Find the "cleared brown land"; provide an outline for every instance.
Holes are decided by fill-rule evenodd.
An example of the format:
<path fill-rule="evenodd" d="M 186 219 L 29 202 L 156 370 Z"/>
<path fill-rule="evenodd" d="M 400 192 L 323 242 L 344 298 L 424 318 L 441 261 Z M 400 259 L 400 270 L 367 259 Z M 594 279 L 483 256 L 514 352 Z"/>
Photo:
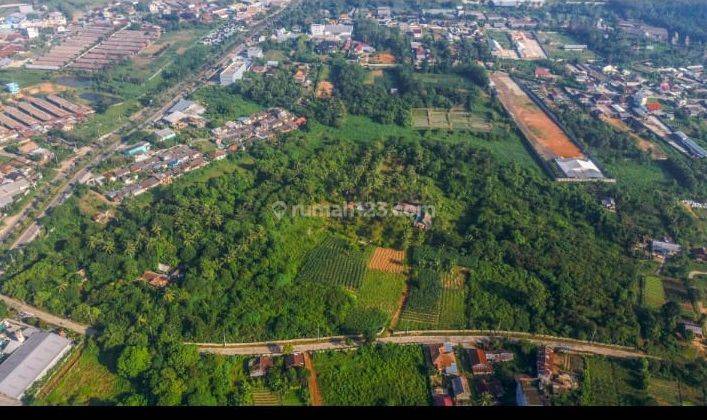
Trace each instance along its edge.
<path fill-rule="evenodd" d="M 374 251 L 368 265 L 369 269 L 393 273 L 404 273 L 406 269 L 404 264 L 405 252 L 387 248 L 382 248 L 378 247 Z"/>
<path fill-rule="evenodd" d="M 370 63 L 379 64 L 394 64 L 396 63 L 396 59 L 394 55 L 390 53 L 386 52 L 383 52 L 372 55 L 369 61 Z"/>
<path fill-rule="evenodd" d="M 504 107 L 516 122 L 520 129 L 539 155 L 546 160 L 558 158 L 577 158 L 584 159 L 585 157 L 581 150 L 576 146 L 556 123 L 551 120 L 547 114 L 535 104 L 532 100 L 505 72 L 495 72 L 490 76 L 496 87 L 499 98 Z"/>

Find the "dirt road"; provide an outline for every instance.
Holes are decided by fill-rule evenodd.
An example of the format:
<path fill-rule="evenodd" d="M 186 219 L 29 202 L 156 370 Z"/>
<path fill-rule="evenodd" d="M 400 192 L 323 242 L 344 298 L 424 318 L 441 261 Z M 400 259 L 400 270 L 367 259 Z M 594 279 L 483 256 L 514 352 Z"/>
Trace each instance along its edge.
<path fill-rule="evenodd" d="M 311 360 L 311 356 L 309 352 L 305 352 L 304 355 L 305 366 L 308 370 L 310 374 L 308 381 L 308 386 L 310 394 L 310 406 L 324 406 L 323 401 L 319 387 L 317 379 L 317 375 L 316 370 Z"/>
<path fill-rule="evenodd" d="M 96 331 L 88 326 L 77 323 L 73 321 L 56 316 L 29 305 L 18 300 L 4 295 L 0 295 L 0 299 L 8 306 L 20 312 L 25 312 L 33 314 L 37 318 L 49 324 L 55 325 L 77 333 L 83 335 L 93 335 Z"/>

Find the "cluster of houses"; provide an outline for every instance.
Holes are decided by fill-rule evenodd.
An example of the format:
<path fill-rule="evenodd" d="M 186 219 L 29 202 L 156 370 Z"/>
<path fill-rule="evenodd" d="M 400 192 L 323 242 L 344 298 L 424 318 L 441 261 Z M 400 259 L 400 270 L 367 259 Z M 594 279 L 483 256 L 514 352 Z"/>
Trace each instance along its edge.
<path fill-rule="evenodd" d="M 21 401 L 28 389 L 36 382 L 45 376 L 67 353 L 73 345 L 72 341 L 62 335 L 39 329 L 14 320 L 4 319 L 0 322 L 0 404 L 5 405 L 20 405 Z"/>
<path fill-rule="evenodd" d="M 471 389 L 469 383 L 469 377 L 473 378 L 474 387 L 477 395 L 489 394 L 494 402 L 497 402 L 504 392 L 503 387 L 497 378 L 491 376 L 494 370 L 493 365 L 499 363 L 507 362 L 514 359 L 514 353 L 504 350 L 485 350 L 477 348 L 463 346 L 462 351 L 466 363 L 464 371 L 472 374 L 463 373 L 453 344 L 449 342 L 427 345 L 426 350 L 429 364 L 435 368 L 435 372 L 431 377 L 433 403 L 437 406 L 470 405 L 472 398 Z"/>
<path fill-rule="evenodd" d="M 14 203 L 29 192 L 35 186 L 37 181 L 42 177 L 41 172 L 36 171 L 36 165 L 27 159 L 17 155 L 16 157 L 7 162 L 0 165 L 0 216 L 4 216 L 9 207 Z"/>
<path fill-rule="evenodd" d="M 106 197 L 119 203 L 126 197 L 139 195 L 150 189 L 159 185 L 171 183 L 173 179 L 177 178 L 186 173 L 204 166 L 208 163 L 202 153 L 185 145 L 181 144 L 165 149 L 152 152 L 150 144 L 145 141 L 131 146 L 124 151 L 124 155 L 135 159 L 134 163 L 129 166 L 115 169 L 99 176 L 93 176 L 86 180 L 87 185 L 101 185 L 105 183 L 115 184 L 119 182 L 122 188 L 112 190 L 106 193 Z"/>
<path fill-rule="evenodd" d="M 212 132 L 216 144 L 220 147 L 227 147 L 232 150 L 237 150 L 240 148 L 248 145 L 255 141 L 269 139 L 277 135 L 289 132 L 295 130 L 307 122 L 304 117 L 298 117 L 287 111 L 281 108 L 271 108 L 256 113 L 246 117 L 242 117 L 235 121 L 226 122 L 224 126 L 213 129 Z"/>
<path fill-rule="evenodd" d="M 203 45 L 220 45 L 240 31 L 246 30 L 248 25 L 274 7 L 280 7 L 286 4 L 289 0 L 260 0 L 256 1 L 239 1 L 225 7 L 212 8 L 216 5 L 204 2 L 202 8 L 197 11 L 197 13 L 202 13 L 202 19 L 211 20 L 215 17 L 226 21 L 223 25 L 206 35 L 202 40 Z"/>
<path fill-rule="evenodd" d="M 428 230 L 432 225 L 433 212 L 432 209 L 417 203 L 412 203 L 403 202 L 396 204 L 393 208 L 393 215 L 401 215 L 409 217 L 412 221 L 414 227 L 423 230 Z"/>
<path fill-rule="evenodd" d="M 274 365 L 273 356 L 264 355 L 263 356 L 259 356 L 252 359 L 248 362 L 248 366 L 249 376 L 252 378 L 260 378 L 266 376 L 268 372 Z M 285 360 L 285 367 L 288 369 L 301 369 L 305 367 L 305 357 L 303 353 L 299 352 L 295 352 L 284 356 Z"/>
<path fill-rule="evenodd" d="M 8 5 L 9 8 L 18 8 L 0 19 L 0 68 L 19 65 L 25 59 L 31 45 L 41 34 L 47 34 L 60 33 L 66 31 L 67 19 L 60 11 L 48 11 L 46 6 L 40 6 L 36 10 L 32 4 L 18 2 L 13 5 Z"/>
<path fill-rule="evenodd" d="M 552 77 L 542 73 L 536 75 L 546 87 L 548 101 L 558 106 L 566 104 L 568 98 L 588 110 L 593 116 L 603 119 L 610 118 L 621 122 L 629 129 L 637 134 L 648 133 L 664 141 L 685 155 L 694 158 L 702 158 L 707 156 L 705 149 L 677 128 L 671 128 L 671 123 L 675 118 L 675 109 L 689 117 L 702 117 L 707 115 L 707 100 L 703 98 L 707 92 L 707 81 L 705 77 L 703 64 L 677 68 L 654 68 L 647 64 L 642 64 L 648 71 L 660 74 L 659 80 L 655 81 L 643 76 L 639 72 L 618 68 L 612 65 L 602 66 L 587 63 L 579 64 L 568 64 L 564 65 L 566 73 L 583 88 L 571 87 L 557 88 Z"/>

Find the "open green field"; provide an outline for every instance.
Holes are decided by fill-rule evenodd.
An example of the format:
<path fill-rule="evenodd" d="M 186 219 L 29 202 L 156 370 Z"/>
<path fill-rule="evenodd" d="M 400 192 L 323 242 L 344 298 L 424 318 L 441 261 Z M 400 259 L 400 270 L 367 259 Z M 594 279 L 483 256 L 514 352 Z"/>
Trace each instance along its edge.
<path fill-rule="evenodd" d="M 464 288 L 443 288 L 440 306 L 440 315 L 437 328 L 442 329 L 461 329 L 465 328 L 467 323 L 466 320 L 465 306 L 466 294 Z"/>
<path fill-rule="evenodd" d="M 305 262 L 299 273 L 299 279 L 303 281 L 315 281 L 339 285 L 353 289 L 360 288 L 366 268 L 367 255 L 362 251 L 353 247 L 341 238 L 329 237 L 307 255 Z"/>
<path fill-rule="evenodd" d="M 359 305 L 365 308 L 375 308 L 379 309 L 388 315 L 388 322 L 397 309 L 401 297 L 404 292 L 406 285 L 406 275 L 395 273 L 388 273 L 376 270 L 367 269 L 357 295 Z"/>
<path fill-rule="evenodd" d="M 487 132 L 491 130 L 491 126 L 487 120 L 482 116 L 461 110 L 457 109 L 450 109 L 450 110 L 434 108 L 414 108 L 412 111 L 412 123 L 414 128 L 419 129 L 431 129 L 468 130 L 480 132 Z"/>
<path fill-rule="evenodd" d="M 495 40 L 505 49 L 513 49 L 513 45 L 506 31 L 496 30 L 491 29 L 486 31 L 486 35 Z"/>
<path fill-rule="evenodd" d="M 595 406 L 602 405 L 618 406 L 623 405 L 639 405 L 645 401 L 646 397 L 645 391 L 636 388 L 636 373 L 626 365 L 633 361 L 623 361 L 601 357 L 587 357 L 584 364 L 585 368 L 582 386 L 582 404 Z"/>
<path fill-rule="evenodd" d="M 402 405 L 421 406 L 429 404 L 429 395 L 426 374 L 425 358 L 421 346 L 411 345 L 402 346 L 389 344 L 362 347 L 353 351 L 332 351 L 316 353 L 313 361 L 318 374 L 318 381 L 325 405 L 334 406 L 358 405 L 365 406 L 393 406 Z"/>
<path fill-rule="evenodd" d="M 240 117 L 248 116 L 263 109 L 261 106 L 245 99 L 240 95 L 231 93 L 229 89 L 219 86 L 206 86 L 195 91 L 191 98 L 201 103 L 206 108 L 205 117 L 211 121 L 214 125 L 221 125 L 227 121 L 233 121 Z"/>
<path fill-rule="evenodd" d="M 35 405 L 101 405 L 114 402 L 121 394 L 131 392 L 133 387 L 129 382 L 113 373 L 100 361 L 97 348 L 89 344 L 84 348 L 75 365 L 68 370 L 51 389 L 46 390 L 46 396 L 35 401 Z"/>
<path fill-rule="evenodd" d="M 643 302 L 645 305 L 654 309 L 659 309 L 665 302 L 665 295 L 661 278 L 654 276 L 646 276 L 644 281 L 643 292 Z"/>
<path fill-rule="evenodd" d="M 596 58 L 595 54 L 587 49 L 582 51 L 568 51 L 563 49 L 563 45 L 572 45 L 583 44 L 568 35 L 556 32 L 539 32 L 537 34 L 543 48 L 551 59 L 561 59 L 565 60 L 570 59 L 577 58 L 585 60 L 591 60 Z"/>

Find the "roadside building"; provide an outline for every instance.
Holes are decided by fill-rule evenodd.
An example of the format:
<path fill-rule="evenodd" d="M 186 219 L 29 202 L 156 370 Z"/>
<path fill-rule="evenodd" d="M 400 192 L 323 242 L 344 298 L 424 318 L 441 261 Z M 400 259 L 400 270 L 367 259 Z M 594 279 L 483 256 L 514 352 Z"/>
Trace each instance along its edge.
<path fill-rule="evenodd" d="M 0 366 L 0 393 L 12 399 L 21 400 L 25 393 L 36 381 L 40 379 L 67 353 L 71 346 L 71 341 L 64 337 L 50 332 L 38 331 L 28 337 L 17 350 L 12 353 Z"/>
<path fill-rule="evenodd" d="M 246 72 L 250 66 L 250 62 L 245 60 L 236 60 L 225 68 L 220 74 L 219 78 L 221 86 L 227 86 L 232 84 L 239 80 L 241 80 Z"/>

